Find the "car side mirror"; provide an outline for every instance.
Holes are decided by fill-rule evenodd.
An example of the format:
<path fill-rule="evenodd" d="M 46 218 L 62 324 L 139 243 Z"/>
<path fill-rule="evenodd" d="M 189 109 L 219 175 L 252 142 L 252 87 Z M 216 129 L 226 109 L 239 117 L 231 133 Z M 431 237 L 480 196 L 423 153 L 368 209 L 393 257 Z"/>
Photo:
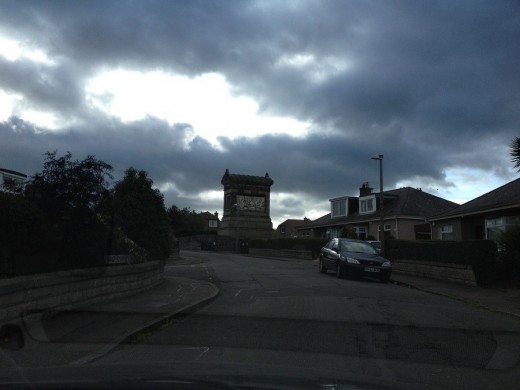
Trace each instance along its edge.
<path fill-rule="evenodd" d="M 339 254 L 339 249 L 337 248 L 332 248 L 331 250 L 338 254 Z"/>

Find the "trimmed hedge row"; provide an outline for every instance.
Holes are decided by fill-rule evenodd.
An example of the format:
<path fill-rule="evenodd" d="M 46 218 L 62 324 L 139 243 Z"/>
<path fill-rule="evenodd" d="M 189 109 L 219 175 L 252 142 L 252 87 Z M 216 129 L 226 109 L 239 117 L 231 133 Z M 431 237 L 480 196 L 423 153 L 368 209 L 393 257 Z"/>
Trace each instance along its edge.
<path fill-rule="evenodd" d="M 498 242 L 500 257 L 504 264 L 505 270 L 505 279 L 510 280 L 517 285 L 520 285 L 520 225 L 509 227 L 509 228 L 499 236 Z"/>
<path fill-rule="evenodd" d="M 387 240 L 385 243 L 387 256 L 389 259 L 416 260 L 473 265 L 476 258 L 496 259 L 497 248 L 494 241 L 486 240 L 454 241 L 417 241 L 395 240 Z"/>
<path fill-rule="evenodd" d="M 321 248 L 326 245 L 329 239 L 305 238 L 272 238 L 270 239 L 253 239 L 249 240 L 249 248 L 267 249 L 290 250 L 305 250 L 312 251 L 313 258 L 316 258 L 319 254 Z"/>
<path fill-rule="evenodd" d="M 209 236 L 207 235 L 213 236 L 217 236 L 217 233 L 218 234 L 216 230 L 186 230 L 182 229 L 175 232 L 175 236 L 178 237 L 200 236 Z"/>
<path fill-rule="evenodd" d="M 498 261 L 497 252 L 497 247 L 494 241 L 486 240 L 456 241 L 416 241 L 394 240 L 387 240 L 385 243 L 386 255 L 391 260 L 411 260 L 471 265 L 479 285 L 484 285 L 496 282 L 499 278 L 502 271 L 502 263 Z"/>
<path fill-rule="evenodd" d="M 105 255 L 133 255 L 137 262 L 142 262 L 148 259 L 145 251 L 130 240 L 118 229 L 110 229 L 95 213 L 88 209 L 74 209 L 65 211 L 59 217 L 47 214 L 32 202 L 20 197 L 0 192 L 0 278 L 51 272 L 63 270 L 105 266 Z"/>

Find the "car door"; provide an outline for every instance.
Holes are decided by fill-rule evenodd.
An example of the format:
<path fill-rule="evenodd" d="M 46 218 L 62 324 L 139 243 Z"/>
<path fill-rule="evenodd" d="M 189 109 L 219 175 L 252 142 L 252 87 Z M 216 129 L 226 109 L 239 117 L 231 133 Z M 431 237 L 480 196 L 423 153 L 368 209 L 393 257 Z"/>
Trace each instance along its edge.
<path fill-rule="evenodd" d="M 333 239 L 328 244 L 324 253 L 325 254 L 324 259 L 325 266 L 329 269 L 335 269 L 336 259 L 337 261 L 339 249 L 339 242 L 337 239 Z"/>

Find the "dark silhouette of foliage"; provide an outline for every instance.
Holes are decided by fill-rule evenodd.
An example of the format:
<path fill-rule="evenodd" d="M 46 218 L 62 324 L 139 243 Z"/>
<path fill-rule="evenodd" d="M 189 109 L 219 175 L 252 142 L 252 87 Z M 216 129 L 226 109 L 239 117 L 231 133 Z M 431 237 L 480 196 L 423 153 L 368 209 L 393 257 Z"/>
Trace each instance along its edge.
<path fill-rule="evenodd" d="M 41 244 L 45 243 L 45 238 L 51 238 L 41 236 L 47 232 L 41 228 L 45 219 L 44 215 L 35 204 L 20 197 L 7 193 L 0 193 L 0 275 L 13 275 L 23 273 L 28 266 L 37 264 L 41 258 Z"/>
<path fill-rule="evenodd" d="M 515 137 L 510 146 L 511 150 L 510 153 L 512 161 L 514 164 L 514 168 L 518 169 L 519 173 L 520 171 L 520 137 Z"/>
<path fill-rule="evenodd" d="M 92 208 L 101 200 L 108 190 L 108 179 L 112 179 L 112 166 L 90 155 L 82 161 L 73 160 L 70 151 L 60 158 L 56 157 L 57 151 L 45 153 L 47 157 L 42 172 L 34 175 L 25 188 L 25 196 L 39 204 L 44 210 L 53 211 L 75 208 Z"/>
<path fill-rule="evenodd" d="M 173 243 L 173 237 L 167 213 L 164 204 L 164 199 L 159 190 L 153 188 L 153 182 L 144 170 L 139 171 L 132 167 L 126 171 L 123 179 L 115 184 L 110 197 L 105 200 L 103 210 L 105 220 L 118 227 L 132 240 L 138 245 L 146 250 L 152 258 L 163 259 L 169 256 Z"/>
<path fill-rule="evenodd" d="M 520 225 L 510 226 L 506 231 L 501 233 L 497 241 L 498 246 L 500 250 L 501 257 L 504 262 L 507 275 L 505 276 L 509 279 L 520 285 Z"/>
<path fill-rule="evenodd" d="M 167 212 L 170 219 L 170 223 L 172 228 L 174 232 L 177 236 L 182 235 L 189 235 L 192 231 L 194 235 L 196 231 L 199 232 L 204 231 L 206 220 L 202 214 L 203 213 L 197 213 L 196 211 L 186 207 L 181 209 L 175 205 L 172 205 Z"/>
<path fill-rule="evenodd" d="M 24 189 L 23 196 L 2 198 L 3 205 L 9 205 L 8 212 L 3 213 L 2 230 L 10 232 L 3 235 L 6 240 L 2 255 L 2 263 L 6 274 L 22 274 L 48 272 L 65 269 L 82 268 L 104 264 L 104 257 L 110 230 L 99 220 L 94 210 L 108 191 L 108 179 L 112 178 L 110 165 L 91 156 L 81 161 L 73 160 L 70 151 L 60 158 L 56 152 L 46 152 L 46 160 L 42 171 L 31 177 Z"/>

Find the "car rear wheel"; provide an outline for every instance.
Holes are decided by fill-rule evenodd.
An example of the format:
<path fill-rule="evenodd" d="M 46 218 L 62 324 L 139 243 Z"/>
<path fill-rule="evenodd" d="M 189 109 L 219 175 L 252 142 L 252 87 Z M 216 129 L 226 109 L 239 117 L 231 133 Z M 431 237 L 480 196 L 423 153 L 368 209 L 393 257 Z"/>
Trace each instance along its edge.
<path fill-rule="evenodd" d="M 344 277 L 344 273 L 343 268 L 341 264 L 341 261 L 337 261 L 336 266 L 336 277 L 341 279 L 342 278 Z"/>
<path fill-rule="evenodd" d="M 321 257 L 319 259 L 319 266 L 318 264 L 319 272 L 321 273 L 325 273 L 327 272 L 327 268 L 325 266 Z"/>

